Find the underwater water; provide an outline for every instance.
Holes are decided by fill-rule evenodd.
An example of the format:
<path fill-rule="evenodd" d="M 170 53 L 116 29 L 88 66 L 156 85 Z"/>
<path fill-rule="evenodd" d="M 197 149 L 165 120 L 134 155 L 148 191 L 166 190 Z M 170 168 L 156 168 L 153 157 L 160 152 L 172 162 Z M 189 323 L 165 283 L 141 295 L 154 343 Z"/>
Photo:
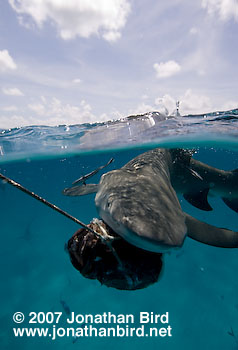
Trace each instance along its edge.
<path fill-rule="evenodd" d="M 159 281 L 145 289 L 134 291 L 121 291 L 103 286 L 96 280 L 86 279 L 72 266 L 68 255 L 64 248 L 65 244 L 80 226 L 1 180 L 0 191 L 1 243 L 0 250 L 1 267 L 0 310 L 0 339 L 1 349 L 7 350 L 18 349 L 74 349 L 78 347 L 86 349 L 102 349 L 108 346 L 118 349 L 164 349 L 238 349 L 238 249 L 229 249 L 213 247 L 195 241 L 187 237 L 182 248 L 163 255 L 164 268 Z M 8 130 L 0 130 L 0 172 L 18 182 L 61 208 L 87 224 L 98 215 L 94 201 L 95 194 L 78 197 L 65 197 L 61 191 L 76 179 L 107 163 L 111 157 L 115 161 L 92 178 L 92 183 L 98 183 L 102 173 L 119 168 L 139 154 L 156 147 L 179 148 L 183 147 L 194 150 L 193 158 L 220 169 L 229 170 L 238 169 L 237 110 L 228 112 L 212 113 L 208 115 L 165 118 L 157 113 L 134 117 L 122 121 L 91 125 L 83 125 L 52 127 L 35 126 Z M 54 341 L 48 337 L 16 337 L 13 333 L 13 327 L 52 327 L 52 324 L 38 324 L 28 325 L 27 320 L 30 312 L 63 312 L 59 327 L 67 327 L 65 319 L 69 311 L 82 314 L 101 314 L 109 312 L 116 314 L 134 314 L 137 323 L 129 326 L 139 327 L 138 316 L 141 312 L 160 314 L 169 313 L 169 324 L 172 329 L 172 336 L 160 337 L 79 337 L 76 342 L 72 336 L 57 337 Z M 209 197 L 209 202 L 214 211 L 206 212 L 196 208 L 179 195 L 180 202 L 183 210 L 198 219 L 213 225 L 237 231 L 237 213 L 226 206 L 220 197 Z M 22 312 L 27 319 L 21 324 L 14 323 L 12 317 L 15 312 Z M 149 322 L 145 327 L 153 327 L 158 325 Z"/>

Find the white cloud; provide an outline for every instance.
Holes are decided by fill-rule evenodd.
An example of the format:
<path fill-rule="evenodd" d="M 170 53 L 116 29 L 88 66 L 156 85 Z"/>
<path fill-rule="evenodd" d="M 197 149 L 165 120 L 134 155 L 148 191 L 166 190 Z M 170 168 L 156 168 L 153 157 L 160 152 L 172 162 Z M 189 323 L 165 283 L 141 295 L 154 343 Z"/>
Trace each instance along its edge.
<path fill-rule="evenodd" d="M 158 78 L 165 78 L 170 77 L 176 74 L 181 71 L 181 66 L 176 62 L 172 60 L 171 60 L 164 63 L 163 62 L 159 63 L 155 63 L 153 66 L 156 72 L 157 79 Z"/>
<path fill-rule="evenodd" d="M 92 113 L 92 109 L 90 105 L 86 101 L 82 100 L 79 105 L 63 104 L 59 99 L 55 98 L 48 100 L 42 95 L 40 102 L 33 103 L 28 105 L 28 109 L 34 112 L 33 119 L 35 124 L 43 124 L 47 123 L 47 125 L 72 124 L 90 123 L 92 122 L 105 120 L 109 119 L 105 114 L 98 117 Z"/>
<path fill-rule="evenodd" d="M 17 127 L 30 125 L 33 123 L 29 123 L 29 122 L 26 118 L 21 115 L 15 115 L 16 114 L 9 116 L 10 115 L 4 116 L 5 115 L 0 115 L 0 123 L 1 121 L 0 128 L 3 129 L 13 128 Z"/>
<path fill-rule="evenodd" d="M 233 109 L 237 109 L 238 107 L 238 100 L 234 101 L 233 100 L 229 100 L 225 102 L 220 106 L 219 110 L 224 111 L 232 110 Z"/>
<path fill-rule="evenodd" d="M 141 97 L 142 100 L 146 100 L 150 98 L 149 97 L 147 94 L 143 94 Z"/>
<path fill-rule="evenodd" d="M 48 99 L 42 95 L 38 101 L 27 105 L 26 108 L 21 108 L 21 115 L 14 113 L 19 109 L 14 106 L 4 107 L 0 110 L 7 112 L 7 115 L 0 113 L 0 129 L 6 129 L 16 127 L 34 125 L 47 125 L 51 126 L 60 125 L 70 125 L 86 123 L 93 123 L 97 121 L 102 122 L 111 119 L 113 115 L 118 117 L 118 113 L 114 112 L 109 116 L 105 113 L 98 116 L 93 113 L 90 105 L 83 99 L 78 105 L 65 104 L 57 98 Z M 9 113 L 13 112 L 12 115 Z"/>
<path fill-rule="evenodd" d="M 6 95 L 15 96 L 24 96 L 24 94 L 17 88 L 2 88 L 2 92 Z"/>
<path fill-rule="evenodd" d="M 7 107 L 3 107 L 2 110 L 6 112 L 14 112 L 18 110 L 19 109 L 15 106 L 5 106 Z"/>
<path fill-rule="evenodd" d="M 119 31 L 115 32 L 117 31 L 108 31 L 110 32 L 106 32 L 104 35 L 103 33 L 103 38 L 108 41 L 113 42 L 115 42 L 117 40 L 121 37 L 121 33 Z"/>
<path fill-rule="evenodd" d="M 73 83 L 78 84 L 79 84 L 83 81 L 81 79 L 77 78 L 73 80 Z"/>
<path fill-rule="evenodd" d="M 136 107 L 132 110 L 129 111 L 129 114 L 142 114 L 148 112 L 154 111 L 158 111 L 166 115 L 175 115 L 176 109 L 176 102 L 178 99 L 180 103 L 179 108 L 180 115 L 206 113 L 211 112 L 215 110 L 226 110 L 234 108 L 238 105 L 234 101 L 230 101 L 226 104 L 213 100 L 209 97 L 205 95 L 194 93 L 191 89 L 187 89 L 183 95 L 174 97 L 168 94 L 166 94 L 161 97 L 157 97 L 151 105 L 143 103 L 141 103 Z"/>
<path fill-rule="evenodd" d="M 139 104 L 136 108 L 132 109 L 130 109 L 128 115 L 137 115 L 146 113 L 154 111 L 156 111 L 156 110 L 155 106 L 150 105 L 143 102 Z"/>
<path fill-rule="evenodd" d="M 37 103 L 33 103 L 35 104 L 30 104 L 29 103 L 28 108 L 37 114 L 43 116 L 45 112 L 45 106 L 43 104 Z"/>
<path fill-rule="evenodd" d="M 14 70 L 18 67 L 17 66 L 13 59 L 9 54 L 8 50 L 3 50 L 1 51 L 0 52 L 0 72 L 4 72 L 8 70 Z"/>
<path fill-rule="evenodd" d="M 126 22 L 127 17 L 130 11 L 130 6 L 128 0 L 65 0 L 47 0 L 43 1 L 35 0 L 8 0 L 13 9 L 20 15 L 20 23 L 23 23 L 22 15 L 27 22 L 27 14 L 40 27 L 48 20 L 55 25 L 61 37 L 66 40 L 74 38 L 78 36 L 87 38 L 94 34 L 102 36 L 105 40 L 114 41 L 120 37 L 121 33 L 120 33 Z"/>
<path fill-rule="evenodd" d="M 238 4 L 237 0 L 202 0 L 202 7 L 206 9 L 210 15 L 215 15 L 218 13 L 221 19 L 225 21 L 231 19 L 233 16 L 237 21 L 238 19 Z"/>
<path fill-rule="evenodd" d="M 232 109 L 238 108 L 238 100 L 227 100 L 227 101 L 219 99 L 215 99 L 205 95 L 193 93 L 191 89 L 189 89 L 185 91 L 184 95 L 179 97 L 180 103 L 180 111 L 181 115 L 188 114 L 197 114 L 202 113 L 200 114 L 211 112 L 218 111 L 226 111 Z"/>
<path fill-rule="evenodd" d="M 155 99 L 155 105 L 157 106 L 157 110 L 160 112 L 165 114 L 168 115 L 172 114 L 175 110 L 176 106 L 176 100 L 168 94 L 166 94 L 162 97 L 159 97 Z"/>
<path fill-rule="evenodd" d="M 180 103 L 179 110 L 181 115 L 189 114 L 193 114 L 206 113 L 212 111 L 214 108 L 214 104 L 208 96 L 198 94 L 194 93 L 191 89 L 187 89 L 184 94 L 180 96 L 176 99 L 168 94 L 164 95 L 163 98 L 159 97 L 155 99 L 155 105 L 159 107 L 159 111 L 163 112 L 163 108 L 169 112 L 169 114 L 174 114 L 176 107 L 176 102 L 178 99 Z"/>
<path fill-rule="evenodd" d="M 193 113 L 193 114 L 210 112 L 213 110 L 214 106 L 211 100 L 208 96 L 202 95 L 198 95 L 194 93 L 193 93 L 191 89 L 187 89 L 189 90 L 186 90 L 185 94 L 179 98 L 180 102 L 180 113 L 183 114 L 188 114 Z"/>
<path fill-rule="evenodd" d="M 198 34 L 199 31 L 197 27 L 192 27 L 189 32 L 190 34 L 194 35 Z"/>

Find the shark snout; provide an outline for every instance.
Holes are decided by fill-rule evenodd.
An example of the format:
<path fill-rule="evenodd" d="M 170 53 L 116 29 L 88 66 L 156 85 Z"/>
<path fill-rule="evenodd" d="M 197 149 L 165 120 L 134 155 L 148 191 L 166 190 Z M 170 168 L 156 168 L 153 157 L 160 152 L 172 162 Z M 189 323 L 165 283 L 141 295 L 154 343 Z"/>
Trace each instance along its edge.
<path fill-rule="evenodd" d="M 116 233 L 120 234 L 121 233 L 117 231 L 120 225 L 120 212 L 122 208 L 120 204 L 118 199 L 114 198 L 113 196 L 109 194 L 97 193 L 95 200 L 95 202 L 98 212 L 100 216 Z"/>
<path fill-rule="evenodd" d="M 115 170 L 102 176 L 97 194 L 96 193 L 95 202 L 99 215 L 108 226 L 119 235 L 130 243 L 142 249 L 154 252 L 163 252 L 173 248 L 180 247 L 183 243 L 187 229 L 185 223 L 185 219 L 178 200 L 175 193 L 170 184 L 167 177 L 161 176 L 158 180 L 158 175 L 153 177 L 149 172 L 150 177 L 146 172 L 142 174 L 136 175 L 132 172 L 121 170 Z"/>

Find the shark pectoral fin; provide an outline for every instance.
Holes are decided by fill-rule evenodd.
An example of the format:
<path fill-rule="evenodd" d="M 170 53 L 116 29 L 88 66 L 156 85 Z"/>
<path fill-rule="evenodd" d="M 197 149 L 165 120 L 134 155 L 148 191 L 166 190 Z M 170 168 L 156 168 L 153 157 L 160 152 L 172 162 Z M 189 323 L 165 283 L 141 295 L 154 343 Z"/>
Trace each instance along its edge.
<path fill-rule="evenodd" d="M 98 184 L 87 184 L 83 185 L 75 186 L 69 188 L 65 188 L 62 193 L 65 195 L 70 196 L 81 196 L 93 193 L 96 193 L 98 189 Z"/>
<path fill-rule="evenodd" d="M 234 211 L 238 213 L 238 200 L 237 198 L 233 199 L 225 198 L 223 197 L 222 199 L 227 206 Z"/>
<path fill-rule="evenodd" d="M 184 193 L 183 196 L 188 202 L 197 208 L 205 211 L 209 211 L 213 210 L 209 203 L 208 204 L 207 196 L 209 191 L 209 187 L 205 189 L 195 193 Z"/>
<path fill-rule="evenodd" d="M 187 226 L 187 236 L 199 242 L 213 246 L 227 248 L 238 248 L 238 232 L 234 232 L 234 231 L 223 228 L 219 228 L 209 224 L 200 221 L 185 213 L 185 222 Z"/>

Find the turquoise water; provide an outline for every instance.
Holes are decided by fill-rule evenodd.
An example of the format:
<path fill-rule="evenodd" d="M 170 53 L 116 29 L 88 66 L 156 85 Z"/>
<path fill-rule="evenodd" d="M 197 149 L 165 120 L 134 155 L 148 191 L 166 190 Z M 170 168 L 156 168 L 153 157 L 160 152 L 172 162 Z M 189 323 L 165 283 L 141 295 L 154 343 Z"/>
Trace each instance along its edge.
<path fill-rule="evenodd" d="M 2 282 L 0 292 L 1 307 L 0 314 L 0 337 L 1 349 L 11 350 L 16 349 L 74 349 L 78 347 L 86 349 L 102 349 L 109 345 L 115 349 L 162 349 L 238 349 L 238 283 L 237 272 L 238 268 L 237 249 L 226 249 L 207 246 L 187 238 L 182 249 L 163 255 L 164 268 L 161 278 L 157 283 L 143 290 L 133 291 L 120 291 L 100 285 L 98 281 L 85 279 L 71 264 L 69 257 L 63 246 L 79 226 L 32 198 L 5 183 L 0 182 L 1 245 L 0 250 Z M 93 194 L 82 197 L 67 197 L 62 195 L 62 190 L 80 176 L 90 172 L 100 165 L 106 164 L 112 156 L 115 160 L 103 172 L 119 168 L 135 156 L 153 147 L 179 147 L 196 148 L 195 158 L 210 165 L 226 170 L 238 168 L 237 129 L 237 112 L 216 113 L 206 116 L 190 116 L 178 118 L 152 121 L 156 115 L 139 117 L 128 121 L 104 124 L 52 127 L 33 127 L 0 131 L 0 145 L 1 155 L 0 172 L 13 179 L 70 213 L 85 223 L 89 223 L 94 217 L 98 217 L 95 207 Z M 172 337 L 80 337 L 75 343 L 72 337 L 59 337 L 54 341 L 47 337 L 14 337 L 13 332 L 14 323 L 12 317 L 15 312 L 21 311 L 27 316 L 31 312 L 63 312 L 60 327 L 66 327 L 66 314 L 62 304 L 67 305 L 73 312 L 83 314 L 102 314 L 107 311 L 116 314 L 133 314 L 137 318 L 140 312 L 169 313 L 169 323 L 172 328 Z M 237 231 L 237 214 L 226 206 L 219 197 L 208 198 L 214 210 L 210 212 L 204 212 L 193 207 L 179 196 L 183 210 L 201 220 L 220 227 L 224 227 Z M 93 178 L 92 182 L 99 182 L 101 172 Z M 29 326 L 26 320 L 20 327 Z"/>

